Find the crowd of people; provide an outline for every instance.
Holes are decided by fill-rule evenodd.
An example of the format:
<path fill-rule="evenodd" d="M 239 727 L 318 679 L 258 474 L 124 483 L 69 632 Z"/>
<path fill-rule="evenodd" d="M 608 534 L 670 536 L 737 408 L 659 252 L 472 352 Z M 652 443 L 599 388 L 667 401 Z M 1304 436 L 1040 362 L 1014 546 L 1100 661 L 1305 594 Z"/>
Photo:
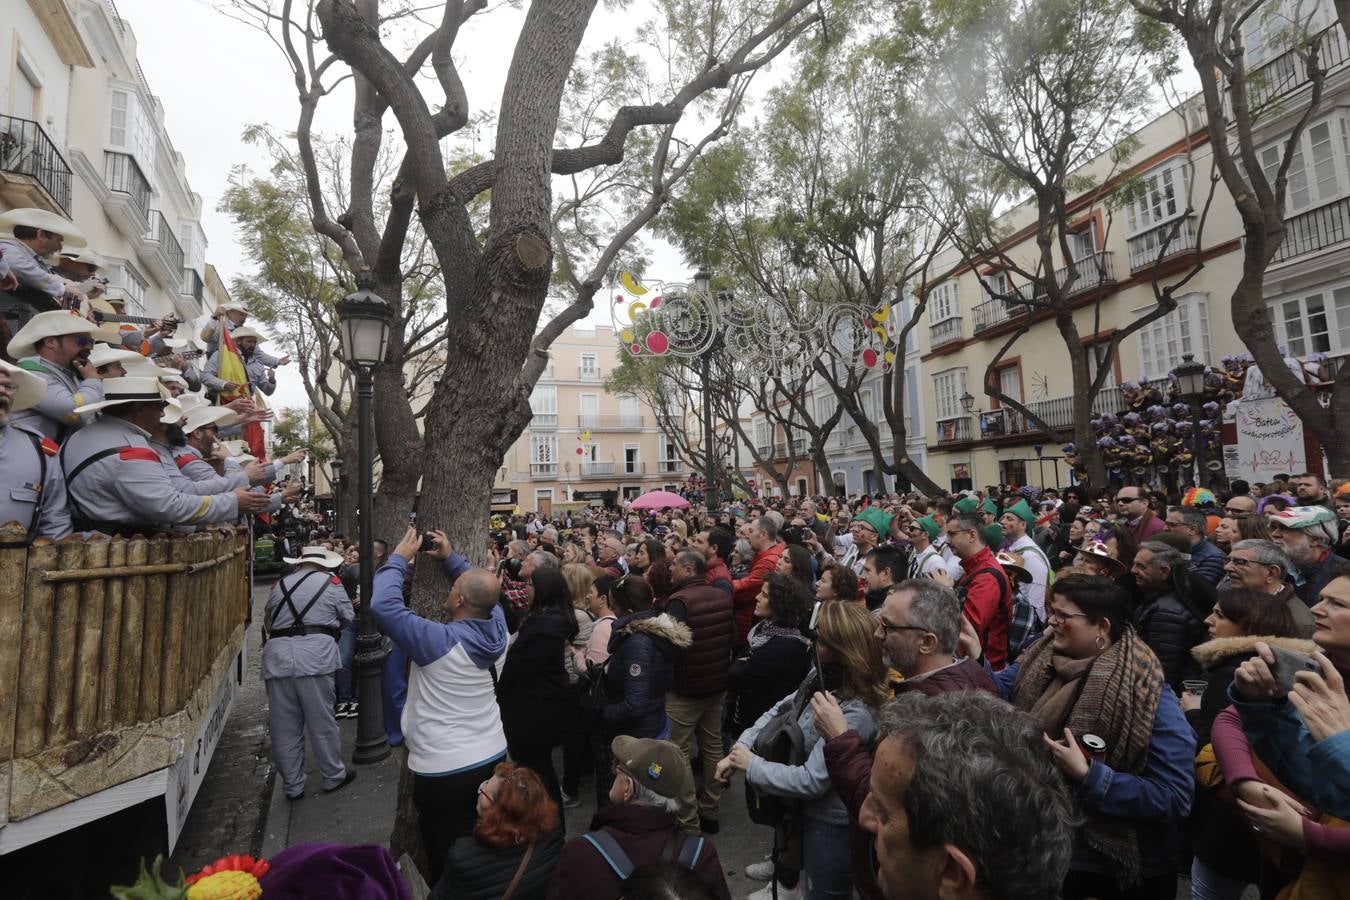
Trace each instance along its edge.
<path fill-rule="evenodd" d="M 1343 896 L 1350 883 L 1350 706 L 1343 681 L 1350 664 L 1350 558 L 1344 556 L 1350 489 L 1308 473 L 1264 485 L 1235 484 L 1222 498 L 1195 488 L 1172 498 L 1129 484 L 1099 495 L 1080 487 L 849 498 L 789 498 L 647 512 L 597 509 L 494 518 L 482 569 L 452 549 L 445 533 L 408 531 L 388 553 L 381 544 L 370 609 L 393 646 L 384 677 L 387 731 L 406 750 L 434 897 L 730 897 L 716 846 L 725 791 L 740 780 L 751 821 L 764 826 L 764 857 L 744 873 L 767 883 L 756 897 L 1175 897 L 1183 874 L 1196 898 L 1235 898 L 1254 885 L 1263 897 Z M 407 603 L 409 569 L 420 556 L 440 564 L 452 582 L 440 619 L 417 616 Z M 564 834 L 563 816 L 593 778 L 597 811 L 585 833 Z M 316 545 L 312 567 L 342 572 L 342 556 Z M 353 776 L 321 764 L 326 790 Z M 332 720 L 321 695 L 312 708 Z M 319 623 L 342 628 L 342 613 Z M 282 703 L 308 703 L 304 690 Z"/>

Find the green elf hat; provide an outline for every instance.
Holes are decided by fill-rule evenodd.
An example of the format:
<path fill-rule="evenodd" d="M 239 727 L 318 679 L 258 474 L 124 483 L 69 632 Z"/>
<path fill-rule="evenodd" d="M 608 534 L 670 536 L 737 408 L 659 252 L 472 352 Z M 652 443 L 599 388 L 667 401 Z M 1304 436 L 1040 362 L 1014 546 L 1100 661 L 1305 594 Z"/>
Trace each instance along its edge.
<path fill-rule="evenodd" d="M 1019 499 L 1016 503 L 1004 510 L 1004 514 L 1012 514 L 1023 520 L 1029 527 L 1033 527 L 1036 523 L 1037 517 L 1025 499 Z"/>
<path fill-rule="evenodd" d="M 877 506 L 869 506 L 854 516 L 853 521 L 861 521 L 876 531 L 879 537 L 885 537 L 889 532 L 890 526 L 894 517 Z"/>
<path fill-rule="evenodd" d="M 973 495 L 967 495 L 960 500 L 953 504 L 954 511 L 963 514 L 968 514 L 977 512 L 980 507 L 979 500 Z"/>
<path fill-rule="evenodd" d="M 984 538 L 987 545 L 994 550 L 998 550 L 1002 545 L 1004 541 L 1004 532 L 1001 526 L 995 523 L 985 526 L 984 533 Z"/>
<path fill-rule="evenodd" d="M 997 518 L 1000 514 L 1000 510 L 996 501 L 988 497 L 980 507 L 981 511 Z"/>
<path fill-rule="evenodd" d="M 941 531 L 941 527 L 931 515 L 920 518 L 916 520 L 915 524 L 923 530 L 927 535 L 930 541 L 936 541 Z"/>

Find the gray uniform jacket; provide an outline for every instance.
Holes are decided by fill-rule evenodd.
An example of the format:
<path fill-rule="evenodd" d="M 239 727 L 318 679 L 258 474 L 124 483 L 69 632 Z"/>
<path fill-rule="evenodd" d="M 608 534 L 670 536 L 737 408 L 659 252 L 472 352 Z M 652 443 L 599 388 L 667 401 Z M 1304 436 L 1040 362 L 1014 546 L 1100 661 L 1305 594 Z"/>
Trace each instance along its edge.
<path fill-rule="evenodd" d="M 255 353 L 242 356 L 249 383 L 269 396 L 276 390 L 276 382 L 267 376 L 268 365 Z M 213 351 L 202 374 L 201 381 L 209 389 L 217 392 L 222 391 L 226 382 L 219 378 L 219 353 Z"/>
<path fill-rule="evenodd" d="M 218 349 L 219 339 L 217 333 L 217 320 L 213 319 L 200 331 L 200 338 L 205 342 L 208 355 L 214 355 Z M 275 368 L 279 363 L 279 358 L 256 349 L 254 354 L 265 366 Z M 237 326 L 226 316 L 227 330 L 232 334 Z"/>
<path fill-rule="evenodd" d="M 204 459 L 195 448 L 187 446 L 172 449 L 176 468 L 191 482 L 209 485 L 213 488 L 206 493 L 216 493 L 249 486 L 249 479 L 243 469 L 227 471 L 225 475 L 217 475 L 214 469 Z"/>
<path fill-rule="evenodd" d="M 22 285 L 39 290 L 59 301 L 65 293 L 64 280 L 53 272 L 29 246 L 14 238 L 0 239 L 0 250 L 10 270 L 19 280 Z"/>
<path fill-rule="evenodd" d="M 29 541 L 38 536 L 60 539 L 72 533 L 64 480 L 56 456 L 56 446 L 49 440 L 44 444 L 40 433 L 22 426 L 0 424 L 0 524 L 16 520 L 27 530 Z"/>
<path fill-rule="evenodd" d="M 354 620 L 353 607 L 338 579 L 330 572 L 306 564 L 279 580 L 273 587 L 266 605 L 264 622 L 269 635 L 274 630 L 297 625 L 339 627 Z M 292 637 L 269 637 L 262 649 L 262 672 L 264 679 L 331 674 L 342 667 L 337 640 L 327 634 L 319 633 Z M 289 606 L 283 600 L 283 589 L 293 590 L 291 601 L 295 612 L 304 613 L 303 622 L 296 622 Z M 306 613 L 305 608 L 317 597 L 314 603 Z"/>
<path fill-rule="evenodd" d="M 107 415 L 69 437 L 59 456 L 77 529 L 82 530 L 80 520 L 96 523 L 114 523 L 134 526 L 201 525 L 234 521 L 239 515 L 237 499 L 230 491 L 202 497 L 180 491 L 174 479 L 178 469 L 172 461 L 164 462 L 152 447 L 147 432 L 119 418 Z"/>
<path fill-rule="evenodd" d="M 102 382 L 97 378 L 82 379 L 73 371 L 38 356 L 31 356 L 18 361 L 19 366 L 42 377 L 48 385 L 43 400 L 35 406 L 12 414 L 11 423 L 21 423 L 60 443 L 66 434 L 87 424 L 94 419 L 92 415 L 79 415 L 74 412 L 76 407 L 99 402 L 103 399 Z"/>

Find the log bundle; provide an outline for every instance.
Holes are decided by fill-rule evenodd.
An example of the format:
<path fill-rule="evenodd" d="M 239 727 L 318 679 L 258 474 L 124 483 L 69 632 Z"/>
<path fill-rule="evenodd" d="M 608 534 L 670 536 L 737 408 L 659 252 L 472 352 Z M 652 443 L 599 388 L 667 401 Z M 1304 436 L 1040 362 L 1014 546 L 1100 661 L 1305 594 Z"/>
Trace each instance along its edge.
<path fill-rule="evenodd" d="M 0 825 L 32 815 L 170 765 L 181 756 L 213 692 L 241 646 L 250 593 L 247 531 L 223 528 L 190 535 L 140 537 L 72 536 L 55 543 L 41 538 L 25 548 L 22 526 L 0 524 L 0 683 L 15 687 L 0 693 Z"/>

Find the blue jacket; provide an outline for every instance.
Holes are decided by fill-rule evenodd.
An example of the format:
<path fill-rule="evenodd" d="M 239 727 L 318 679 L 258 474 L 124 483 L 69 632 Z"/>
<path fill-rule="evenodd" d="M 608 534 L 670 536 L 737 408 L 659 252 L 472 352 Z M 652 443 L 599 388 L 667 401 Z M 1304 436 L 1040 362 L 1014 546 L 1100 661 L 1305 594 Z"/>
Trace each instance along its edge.
<path fill-rule="evenodd" d="M 1192 547 L 1190 555 L 1191 567 L 1196 574 L 1202 577 L 1212 585 L 1217 585 L 1225 576 L 1224 567 L 1227 557 L 1219 548 L 1207 539 L 1202 537 L 1198 543 Z"/>
<path fill-rule="evenodd" d="M 688 626 L 667 614 L 649 610 L 615 620 L 609 646 L 610 655 L 605 668 L 605 684 L 608 697 L 618 698 L 601 709 L 601 718 L 605 732 L 611 735 L 626 735 L 643 738 L 661 738 L 668 732 L 664 698 L 674 681 L 675 666 L 680 654 L 692 643 L 692 633 Z"/>
<path fill-rule="evenodd" d="M 1284 785 L 1312 806 L 1343 819 L 1350 819 L 1350 730 L 1340 732 L 1320 741 L 1315 742 L 1294 706 L 1283 698 L 1273 702 L 1245 702 L 1230 686 L 1229 695 L 1241 718 L 1243 729 L 1252 751 Z"/>
<path fill-rule="evenodd" d="M 1175 826 L 1189 815 L 1193 801 L 1194 781 L 1195 736 L 1171 687 L 1164 686 L 1156 709 L 1144 770 L 1138 775 L 1117 772 L 1103 762 L 1092 760 L 1086 778 L 1075 790 L 1076 797 L 1085 808 L 1101 815 L 1129 820 L 1137 825 L 1143 875 L 1158 874 L 1174 864 L 1176 833 Z M 1115 871 L 1112 863 L 1080 842 L 1076 843 L 1069 870 L 1105 872 Z M 991 673 L 1003 699 L 1010 700 L 1021 663 L 1014 663 L 1002 671 Z"/>

